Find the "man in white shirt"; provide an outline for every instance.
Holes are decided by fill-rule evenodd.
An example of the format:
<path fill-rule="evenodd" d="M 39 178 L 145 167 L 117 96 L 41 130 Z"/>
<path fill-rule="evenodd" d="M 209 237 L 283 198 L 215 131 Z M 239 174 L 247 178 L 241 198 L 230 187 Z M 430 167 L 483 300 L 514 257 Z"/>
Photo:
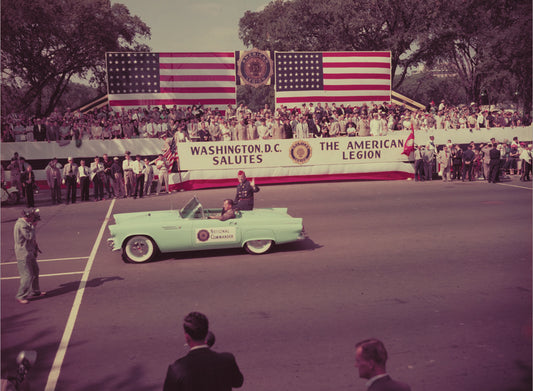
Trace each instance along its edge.
<path fill-rule="evenodd" d="M 81 201 L 89 201 L 89 191 L 90 181 L 89 177 L 90 173 L 89 167 L 85 165 L 85 160 L 81 159 L 77 172 L 77 180 L 80 185 Z"/>
<path fill-rule="evenodd" d="M 125 154 L 125 159 L 122 163 L 125 186 L 126 197 L 130 197 L 134 194 L 136 182 L 135 181 L 135 177 L 133 173 L 133 160 L 131 159 L 131 155 L 128 150 Z"/>
<path fill-rule="evenodd" d="M 297 125 L 296 124 L 295 133 L 295 138 L 308 138 L 309 134 L 308 135 L 309 131 L 308 125 L 306 121 L 306 117 L 305 116 L 301 116 Z"/>
<path fill-rule="evenodd" d="M 76 201 L 77 184 L 78 168 L 77 164 L 74 163 L 72 157 L 68 157 L 68 163 L 64 166 L 63 171 L 63 180 L 66 185 L 66 203 L 69 204 L 69 202 L 75 203 Z"/>
<path fill-rule="evenodd" d="M 151 194 L 151 190 L 154 176 L 154 171 L 153 167 L 150 163 L 148 158 L 144 158 L 144 163 L 145 167 L 144 172 L 144 192 L 147 197 Z"/>
<path fill-rule="evenodd" d="M 532 168 L 532 144 L 530 144 L 526 147 L 524 146 L 521 153 L 520 154 L 519 158 L 521 159 L 522 163 L 521 176 L 520 180 L 523 181 L 531 181 L 531 177 L 530 175 Z"/>
<path fill-rule="evenodd" d="M 379 113 L 374 113 L 372 118 L 370 122 L 370 132 L 372 136 L 378 136 L 382 135 L 383 130 L 382 127 L 382 123 L 379 117 Z"/>
<path fill-rule="evenodd" d="M 236 140 L 243 141 L 241 140 L 246 140 L 247 138 L 246 126 L 244 122 L 244 118 L 240 118 L 242 119 L 239 119 L 238 124 L 235 126 Z"/>
<path fill-rule="evenodd" d="M 341 128 L 340 124 L 337 117 L 335 115 L 330 125 L 329 132 L 330 137 L 336 137 L 340 136 Z"/>
<path fill-rule="evenodd" d="M 167 132 L 167 123 L 165 123 L 163 119 L 159 119 L 158 121 L 157 119 L 154 127 L 155 127 L 156 134 L 155 137 L 157 138 L 161 138 L 166 136 Z"/>
<path fill-rule="evenodd" d="M 268 126 L 266 125 L 266 121 L 263 117 L 260 121 L 260 123 L 257 127 L 257 132 L 260 139 L 267 139 L 271 138 L 271 135 Z"/>
<path fill-rule="evenodd" d="M 169 182 L 168 163 L 166 159 L 163 154 L 160 154 L 159 157 L 149 163 L 151 164 L 155 164 L 158 172 L 158 182 L 157 186 L 156 195 L 160 194 L 161 189 L 163 182 L 165 185 L 165 189 L 168 194 L 170 194 L 169 186 Z"/>
<path fill-rule="evenodd" d="M 157 131 L 158 133 L 157 124 L 153 118 L 152 117 L 146 126 L 147 137 L 149 138 L 153 138 L 157 137 Z"/>
<path fill-rule="evenodd" d="M 213 117 L 209 123 L 208 122 L 207 129 L 211 137 L 211 141 L 220 141 L 221 132 L 220 127 L 218 121 L 214 118 Z"/>
<path fill-rule="evenodd" d="M 143 197 L 144 183 L 144 176 L 145 164 L 141 159 L 141 155 L 136 155 L 136 159 L 133 163 L 133 172 L 135 179 L 135 186 L 134 199 L 137 198 L 138 193 L 141 199 Z"/>
<path fill-rule="evenodd" d="M 94 160 L 90 166 L 91 180 L 93 181 L 94 189 L 94 195 L 95 201 L 104 200 L 104 187 L 105 167 L 103 163 L 97 155 Z"/>

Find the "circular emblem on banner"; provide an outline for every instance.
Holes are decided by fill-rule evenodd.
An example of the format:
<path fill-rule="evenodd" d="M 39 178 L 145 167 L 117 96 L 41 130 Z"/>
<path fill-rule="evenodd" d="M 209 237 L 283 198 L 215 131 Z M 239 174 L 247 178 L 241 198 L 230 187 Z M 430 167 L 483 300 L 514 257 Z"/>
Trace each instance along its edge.
<path fill-rule="evenodd" d="M 208 231 L 204 229 L 199 231 L 198 230 L 197 236 L 198 240 L 202 242 L 204 242 L 208 240 L 210 236 L 209 231 Z"/>
<path fill-rule="evenodd" d="M 239 75 L 244 83 L 245 84 L 250 84 L 256 87 L 260 85 L 267 84 L 273 73 L 273 66 L 270 57 L 264 52 L 255 49 L 246 53 L 239 59 Z"/>
<path fill-rule="evenodd" d="M 299 164 L 303 164 L 308 162 L 312 155 L 312 149 L 309 143 L 305 141 L 301 140 L 293 143 L 290 148 L 289 151 L 290 156 L 293 161 Z"/>

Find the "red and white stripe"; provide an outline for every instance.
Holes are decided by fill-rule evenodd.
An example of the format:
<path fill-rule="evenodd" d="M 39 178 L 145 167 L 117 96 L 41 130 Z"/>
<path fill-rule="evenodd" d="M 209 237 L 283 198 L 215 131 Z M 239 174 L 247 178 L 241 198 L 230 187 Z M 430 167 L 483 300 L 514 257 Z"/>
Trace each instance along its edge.
<path fill-rule="evenodd" d="M 197 53 L 159 53 L 160 93 L 124 94 L 109 94 L 110 105 L 114 107 L 127 106 L 159 106 L 163 105 L 170 106 L 176 105 L 182 106 L 202 105 L 223 108 L 229 104 L 236 105 L 235 68 L 235 52 L 199 52 Z"/>
<path fill-rule="evenodd" d="M 332 103 L 348 105 L 359 105 L 363 103 L 391 101 L 391 79 L 390 52 L 322 52 L 323 62 L 323 90 L 295 91 L 276 91 L 276 105 L 283 105 L 289 107 L 298 107 L 305 103 Z"/>

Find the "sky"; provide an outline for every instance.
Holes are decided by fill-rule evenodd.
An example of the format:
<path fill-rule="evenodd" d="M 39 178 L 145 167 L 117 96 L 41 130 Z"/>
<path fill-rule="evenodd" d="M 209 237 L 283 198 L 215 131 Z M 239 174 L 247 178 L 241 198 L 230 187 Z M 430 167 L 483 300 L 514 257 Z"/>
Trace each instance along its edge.
<path fill-rule="evenodd" d="M 151 29 L 151 39 L 143 42 L 150 46 L 153 52 L 192 52 L 215 51 L 233 51 L 247 49 L 238 37 L 239 21 L 247 10 L 255 12 L 262 10 L 271 0 L 119 0 L 112 3 L 121 3 L 127 6 L 131 15 L 138 15 Z"/>

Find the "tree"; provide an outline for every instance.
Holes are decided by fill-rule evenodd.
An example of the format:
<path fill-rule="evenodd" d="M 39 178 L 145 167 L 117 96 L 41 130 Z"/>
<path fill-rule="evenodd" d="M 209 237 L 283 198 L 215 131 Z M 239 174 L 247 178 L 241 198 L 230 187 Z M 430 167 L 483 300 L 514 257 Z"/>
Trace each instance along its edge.
<path fill-rule="evenodd" d="M 255 87 L 247 85 L 237 87 L 237 105 L 240 105 L 242 103 L 248 106 L 252 111 L 258 111 L 263 108 L 265 104 L 268 104 L 270 108 L 274 108 L 274 89 L 272 85 Z"/>
<path fill-rule="evenodd" d="M 421 43 L 425 46 L 423 61 L 430 66 L 437 64 L 448 66 L 452 72 L 457 73 L 469 101 L 480 102 L 482 96 L 486 96 L 490 104 L 512 99 L 515 92 L 519 90 L 527 112 L 531 111 L 531 79 L 532 69 L 531 60 L 532 56 L 531 21 L 531 2 L 522 0 L 450 0 L 441 4 L 439 11 L 441 18 L 436 21 L 428 38 Z"/>
<path fill-rule="evenodd" d="M 46 115 L 52 112 L 73 77 L 88 78 L 94 84 L 103 85 L 105 71 L 105 51 L 142 50 L 149 52 L 149 48 L 137 41 L 138 37 L 150 37 L 150 28 L 136 16 L 131 16 L 128 9 L 122 4 L 111 5 L 109 0 L 3 0 L 1 5 L 2 81 L 3 90 L 8 92 L 16 111 L 25 112 L 34 104 L 36 115 Z M 47 88 L 53 91 L 48 99 L 44 99 L 43 92 Z"/>
<path fill-rule="evenodd" d="M 259 12 L 246 12 L 239 22 L 239 35 L 245 45 L 265 50 L 290 51 L 372 51 L 385 50 L 391 52 L 391 66 L 392 88 L 398 91 L 409 70 L 423 64 L 428 66 L 451 67 L 451 73 L 456 74 L 469 102 L 479 102 L 483 90 L 491 102 L 509 100 L 520 98 L 526 112 L 531 111 L 532 55 L 531 23 L 532 13 L 530 0 L 298 0 L 289 1 L 274 0 Z"/>
<path fill-rule="evenodd" d="M 491 54 L 485 60 L 485 68 L 491 70 L 486 80 L 487 87 L 491 90 L 493 95 L 499 95 L 513 101 L 518 105 L 519 100 L 522 104 L 523 112 L 528 113 L 532 111 L 532 61 L 533 57 L 532 48 L 532 3 L 528 0 L 502 1 L 493 16 L 493 28 L 489 30 L 490 36 L 488 52 Z"/>
<path fill-rule="evenodd" d="M 391 51 L 391 74 L 394 89 L 402 83 L 408 69 L 420 62 L 421 48 L 417 43 L 428 30 L 436 13 L 429 2 L 421 0 L 297 0 L 291 1 L 275 0 L 269 4 L 260 12 L 247 11 L 241 19 L 239 34 L 245 45 L 265 50 L 290 51 Z M 395 83 L 395 78 L 398 73 L 398 78 Z"/>
<path fill-rule="evenodd" d="M 431 71 L 424 71 L 411 75 L 407 75 L 398 92 L 416 101 L 426 105 L 433 101 L 438 105 L 443 98 L 448 104 L 455 105 L 459 105 L 467 101 L 465 93 L 457 76 L 438 77 Z"/>

